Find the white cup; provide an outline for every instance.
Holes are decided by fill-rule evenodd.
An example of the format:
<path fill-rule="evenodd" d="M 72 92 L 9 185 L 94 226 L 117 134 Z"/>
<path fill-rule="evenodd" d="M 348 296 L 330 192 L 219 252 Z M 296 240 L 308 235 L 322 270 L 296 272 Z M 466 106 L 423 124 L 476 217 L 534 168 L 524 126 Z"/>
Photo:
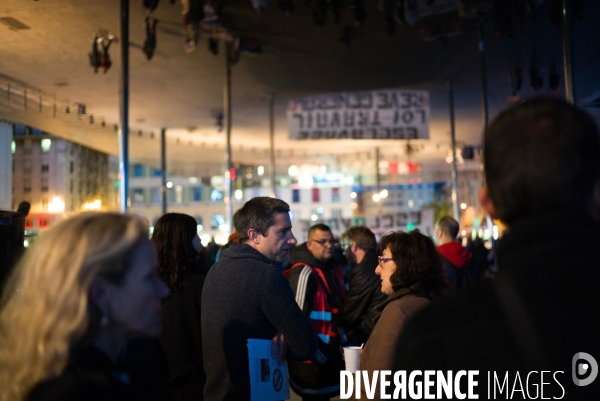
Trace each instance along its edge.
<path fill-rule="evenodd" d="M 355 346 L 348 347 L 344 347 L 344 355 L 346 370 L 351 372 L 355 372 L 360 370 L 361 348 L 363 347 Z"/>

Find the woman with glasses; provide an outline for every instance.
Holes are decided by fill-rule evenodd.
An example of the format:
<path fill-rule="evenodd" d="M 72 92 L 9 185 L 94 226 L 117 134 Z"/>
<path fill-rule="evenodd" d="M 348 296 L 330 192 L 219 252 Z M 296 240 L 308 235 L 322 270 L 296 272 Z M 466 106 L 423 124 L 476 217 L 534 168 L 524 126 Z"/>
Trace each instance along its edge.
<path fill-rule="evenodd" d="M 381 291 L 389 297 L 374 308 L 380 314 L 374 318 L 375 325 L 372 333 L 363 349 L 360 366 L 361 370 L 369 372 L 370 378 L 375 370 L 395 370 L 396 351 L 405 321 L 420 309 L 427 305 L 431 298 L 441 295 L 446 284 L 442 269 L 442 264 L 432 239 L 415 230 L 409 233 L 399 232 L 393 232 L 382 237 L 380 246 L 383 251 L 383 256 L 379 256 L 379 263 L 375 271 L 380 276 L 381 284 Z M 361 394 L 365 395 L 364 388 Z M 375 394 L 379 394 L 378 388 Z"/>

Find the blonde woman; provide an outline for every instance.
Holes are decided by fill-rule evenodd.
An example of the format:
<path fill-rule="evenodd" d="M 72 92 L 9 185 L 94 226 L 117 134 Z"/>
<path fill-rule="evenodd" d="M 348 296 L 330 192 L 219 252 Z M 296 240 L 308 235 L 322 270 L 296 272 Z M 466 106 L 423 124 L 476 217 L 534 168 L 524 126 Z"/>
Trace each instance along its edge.
<path fill-rule="evenodd" d="M 1 401 L 40 400 L 136 400 L 129 384 L 129 377 L 119 366 L 119 358 L 127 339 L 139 336 L 158 336 L 161 331 L 161 299 L 169 295 L 169 291 L 158 276 L 155 252 L 144 225 L 137 217 L 113 213 L 87 213 L 76 216 L 58 224 L 44 233 L 18 266 L 5 292 L 0 313 L 0 395 Z"/>

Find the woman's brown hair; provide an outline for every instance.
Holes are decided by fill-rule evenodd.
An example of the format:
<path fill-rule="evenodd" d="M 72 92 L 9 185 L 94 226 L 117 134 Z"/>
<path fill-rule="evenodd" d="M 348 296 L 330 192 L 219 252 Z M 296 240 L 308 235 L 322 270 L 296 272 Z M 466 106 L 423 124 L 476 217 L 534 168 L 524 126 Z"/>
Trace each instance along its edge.
<path fill-rule="evenodd" d="M 394 292 L 402 288 L 409 288 L 413 294 L 426 293 L 430 297 L 441 294 L 447 284 L 443 273 L 442 262 L 440 257 L 431 238 L 421 234 L 419 230 L 415 230 L 408 233 L 402 232 L 391 232 L 382 237 L 380 245 L 382 251 L 389 248 L 392 259 L 396 266 L 395 272 L 391 275 L 390 280 Z"/>

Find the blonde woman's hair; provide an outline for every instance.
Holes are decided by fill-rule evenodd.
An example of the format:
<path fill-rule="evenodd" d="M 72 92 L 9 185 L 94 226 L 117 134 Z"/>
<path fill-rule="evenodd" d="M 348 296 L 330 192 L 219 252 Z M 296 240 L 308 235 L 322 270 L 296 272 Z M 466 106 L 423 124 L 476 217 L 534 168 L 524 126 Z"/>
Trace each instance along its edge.
<path fill-rule="evenodd" d="M 148 234 L 143 222 L 138 217 L 113 213 L 84 213 L 61 222 L 41 235 L 38 241 L 17 266 L 5 290 L 0 312 L 0 401 L 19 401 L 25 398 L 33 387 L 42 380 L 60 375 L 68 363 L 70 350 L 87 339 L 90 334 L 98 329 L 100 313 L 88 300 L 88 292 L 94 277 L 99 276 L 119 285 L 127 272 L 135 249 Z"/>

